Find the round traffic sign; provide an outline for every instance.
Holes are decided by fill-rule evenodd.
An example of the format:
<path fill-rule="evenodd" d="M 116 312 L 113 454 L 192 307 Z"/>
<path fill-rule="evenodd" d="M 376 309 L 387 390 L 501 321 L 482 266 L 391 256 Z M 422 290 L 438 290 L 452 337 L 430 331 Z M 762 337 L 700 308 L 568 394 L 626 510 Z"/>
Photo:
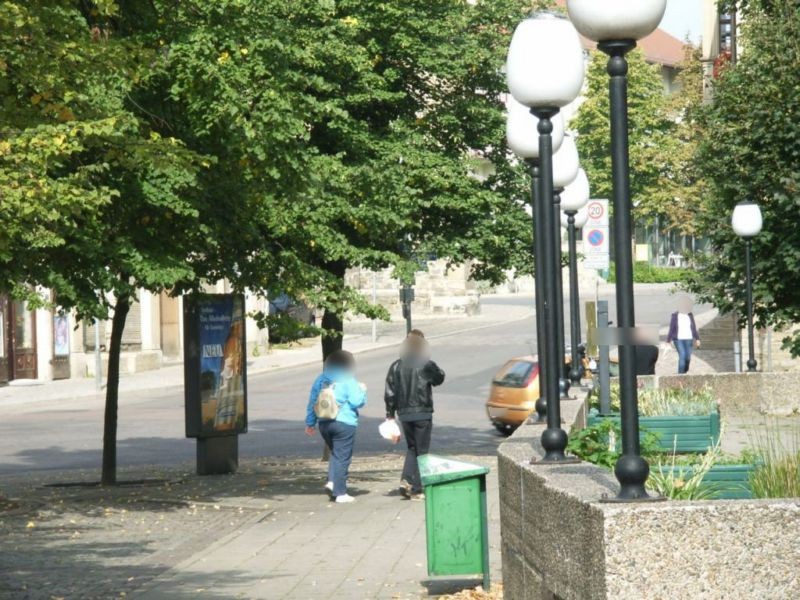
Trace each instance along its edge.
<path fill-rule="evenodd" d="M 604 243 L 605 239 L 604 233 L 601 231 L 596 229 L 589 232 L 588 237 L 588 241 L 591 246 L 598 247 Z"/>
<path fill-rule="evenodd" d="M 592 202 L 587 205 L 587 210 L 589 218 L 593 220 L 598 220 L 602 218 L 605 212 L 603 204 L 599 202 Z"/>

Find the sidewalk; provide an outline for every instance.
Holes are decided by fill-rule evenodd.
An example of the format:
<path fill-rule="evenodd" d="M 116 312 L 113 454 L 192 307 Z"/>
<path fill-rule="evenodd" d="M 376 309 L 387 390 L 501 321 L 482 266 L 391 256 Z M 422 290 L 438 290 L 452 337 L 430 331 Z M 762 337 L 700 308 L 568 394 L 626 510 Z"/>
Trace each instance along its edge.
<path fill-rule="evenodd" d="M 237 475 L 200 478 L 180 468 L 126 470 L 120 478 L 160 477 L 167 483 L 112 488 L 42 487 L 49 482 L 84 480 L 91 475 L 72 472 L 8 480 L 3 483 L 7 498 L 20 498 L 9 512 L 0 512 L 0 597 L 50 600 L 54 598 L 167 600 L 187 598 L 212 599 L 322 599 L 421 598 L 478 586 L 479 580 L 428 579 L 423 503 L 404 500 L 396 491 L 403 456 L 398 452 L 354 459 L 350 482 L 358 501 L 349 505 L 334 505 L 323 491 L 326 465 L 317 460 L 245 461 Z M 501 581 L 498 492 L 495 457 L 462 456 L 457 458 L 490 466 L 489 493 L 491 562 L 493 581 Z"/>
<path fill-rule="evenodd" d="M 0 406 L 26 405 L 26 409 L 35 409 L 36 404 L 46 405 L 54 401 L 94 401 L 101 405 L 106 391 L 97 392 L 93 378 L 37 382 L 27 385 L 12 385 L 0 388 Z M 496 305 L 489 304 L 483 307 L 480 315 L 472 316 L 425 317 L 414 321 L 414 326 L 424 330 L 427 337 L 432 339 L 526 318 L 533 314 L 532 306 Z M 248 357 L 248 376 L 321 362 L 321 352 L 319 339 L 308 339 L 290 348 L 273 349 L 265 355 Z M 372 326 L 370 321 L 356 321 L 345 324 L 344 348 L 354 353 L 362 353 L 399 344 L 405 336 L 405 321 L 378 322 L 378 340 L 372 343 L 371 334 Z M 183 389 L 183 364 L 173 364 L 154 370 L 120 376 L 120 396 L 143 390 L 164 389 Z"/>

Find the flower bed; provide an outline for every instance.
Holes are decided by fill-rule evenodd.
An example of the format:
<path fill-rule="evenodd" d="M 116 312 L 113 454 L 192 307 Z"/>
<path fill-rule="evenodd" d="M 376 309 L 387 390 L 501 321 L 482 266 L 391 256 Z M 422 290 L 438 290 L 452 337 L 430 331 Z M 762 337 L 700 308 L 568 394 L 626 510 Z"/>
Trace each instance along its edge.
<path fill-rule="evenodd" d="M 718 443 L 720 432 L 720 417 L 716 400 L 708 390 L 696 391 L 677 389 L 641 389 L 639 393 L 639 420 L 642 437 L 648 432 L 657 436 L 659 448 L 663 451 L 672 451 L 681 453 L 694 452 L 704 452 Z M 611 414 L 601 415 L 594 400 L 586 423 L 590 426 L 594 425 L 605 419 L 609 419 L 617 425 L 620 423 L 619 406 L 619 386 L 613 386 L 611 392 Z"/>

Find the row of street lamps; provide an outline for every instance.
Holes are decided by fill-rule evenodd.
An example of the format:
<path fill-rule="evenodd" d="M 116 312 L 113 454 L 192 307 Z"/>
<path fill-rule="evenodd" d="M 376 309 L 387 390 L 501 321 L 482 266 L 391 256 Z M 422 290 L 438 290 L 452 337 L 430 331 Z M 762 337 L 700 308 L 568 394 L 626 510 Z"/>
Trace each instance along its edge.
<path fill-rule="evenodd" d="M 517 26 L 509 48 L 506 67 L 510 94 L 507 129 L 508 147 L 530 166 L 533 211 L 536 308 L 540 374 L 540 397 L 535 406 L 539 421 L 548 422 L 540 440 L 546 453 L 538 464 L 563 464 L 575 461 L 565 453 L 568 437 L 561 427 L 560 399 L 570 387 L 563 375 L 564 355 L 564 323 L 561 272 L 561 225 L 567 229 L 569 242 L 571 341 L 572 352 L 569 380 L 578 384 L 582 375 L 580 344 L 580 315 L 576 245 L 576 233 L 587 221 L 585 206 L 590 197 L 589 182 L 579 163 L 575 141 L 566 133 L 560 109 L 572 103 L 582 91 L 585 72 L 583 51 L 578 33 L 598 43 L 598 48 L 608 55 L 612 169 L 613 233 L 616 243 L 616 286 L 619 351 L 622 452 L 614 470 L 621 487 L 614 501 L 622 502 L 656 500 L 644 489 L 650 470 L 640 448 L 634 335 L 635 319 L 632 248 L 626 241 L 631 239 L 632 229 L 628 135 L 627 77 L 627 53 L 636 47 L 636 42 L 656 29 L 665 12 L 666 0 L 567 0 L 567 8 L 571 21 L 550 12 L 537 12 Z M 755 371 L 753 317 L 751 241 L 762 229 L 762 215 L 757 205 L 748 201 L 737 204 L 731 221 L 735 233 L 745 240 L 747 311 L 749 352 L 748 371 Z"/>
<path fill-rule="evenodd" d="M 564 125 L 558 112 L 577 98 L 583 87 L 585 71 L 583 50 L 578 32 L 598 43 L 598 48 L 608 55 L 614 221 L 613 233 L 616 241 L 616 275 L 617 319 L 621 341 L 619 350 L 622 439 L 622 454 L 614 470 L 621 487 L 615 501 L 642 501 L 652 499 L 644 488 L 650 469 L 640 452 L 634 346 L 631 339 L 635 325 L 632 249 L 626 241 L 631 238 L 632 228 L 628 142 L 627 69 L 626 54 L 636 46 L 636 41 L 652 32 L 659 24 L 666 8 L 666 0 L 568 0 L 567 7 L 571 21 L 550 12 L 536 13 L 518 25 L 510 44 L 506 66 L 509 90 L 516 101 L 529 109 L 536 121 L 522 119 L 516 110 L 509 112 L 508 146 L 531 165 L 535 247 L 537 321 L 542 403 L 537 408 L 540 417 L 545 404 L 547 425 L 540 438 L 545 454 L 540 464 L 563 464 L 573 460 L 565 454 L 568 437 L 561 427 L 560 408 L 563 343 L 559 344 L 558 321 L 561 297 L 560 224 L 556 220 L 556 205 L 565 201 L 562 192 L 572 202 L 573 193 L 565 189 L 578 178 L 577 151 L 575 155 L 575 171 L 568 181 L 557 181 L 559 157 L 565 141 L 557 142 Z M 574 258 L 575 227 L 580 206 L 565 204 L 570 245 L 570 294 L 572 298 L 572 380 L 579 378 L 577 348 L 577 275 Z M 581 181 L 574 194 L 576 205 L 585 192 L 588 201 L 588 182 Z M 538 144 L 535 150 L 533 141 L 538 130 Z"/>

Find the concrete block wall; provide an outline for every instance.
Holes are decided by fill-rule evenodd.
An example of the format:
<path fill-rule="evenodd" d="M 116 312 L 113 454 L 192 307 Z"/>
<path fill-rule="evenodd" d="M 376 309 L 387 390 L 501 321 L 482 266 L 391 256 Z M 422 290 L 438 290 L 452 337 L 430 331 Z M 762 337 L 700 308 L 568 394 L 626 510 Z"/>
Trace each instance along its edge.
<path fill-rule="evenodd" d="M 614 496 L 619 486 L 611 471 L 586 463 L 557 466 L 530 464 L 544 454 L 539 441 L 542 425 L 524 425 L 499 448 L 500 499 L 504 590 L 507 600 L 726 600 L 756 598 L 794 600 L 800 597 L 800 577 L 796 576 L 800 558 L 800 499 L 708 501 L 699 502 L 667 501 L 651 503 L 615 504 L 602 502 L 603 496 Z M 566 402 L 561 405 L 566 428 L 578 418 L 580 407 Z"/>

